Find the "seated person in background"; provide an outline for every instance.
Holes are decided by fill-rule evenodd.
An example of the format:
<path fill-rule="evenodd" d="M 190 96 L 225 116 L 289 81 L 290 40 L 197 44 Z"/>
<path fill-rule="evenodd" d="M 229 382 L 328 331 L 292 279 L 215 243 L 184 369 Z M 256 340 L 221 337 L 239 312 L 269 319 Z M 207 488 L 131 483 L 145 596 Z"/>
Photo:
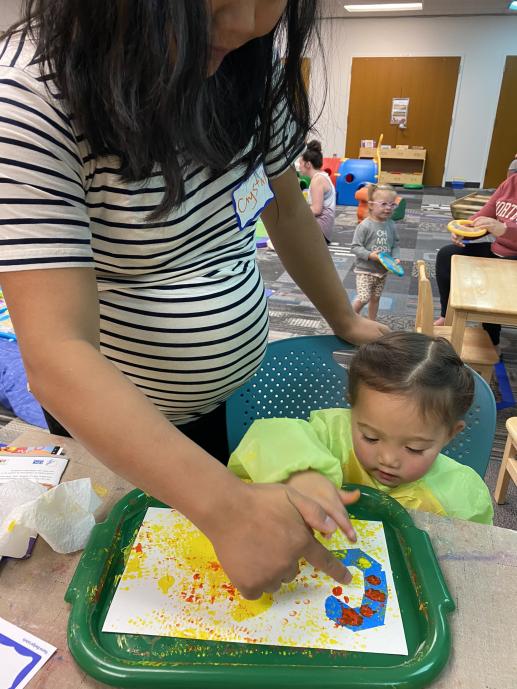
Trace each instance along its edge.
<path fill-rule="evenodd" d="M 517 172 L 517 154 L 516 154 L 510 164 L 508 168 L 507 175 L 507 177 L 509 177 L 513 174 Z"/>
<path fill-rule="evenodd" d="M 511 174 L 496 190 L 485 205 L 470 218 L 474 227 L 487 228 L 488 236 L 465 243 L 462 238 L 452 234 L 452 243 L 441 248 L 438 252 L 436 259 L 436 277 L 440 295 L 441 313 L 434 325 L 444 325 L 449 296 L 450 286 L 451 256 L 457 254 L 489 258 L 517 259 L 517 175 Z M 495 324 L 486 324 L 482 325 L 488 333 L 494 345 L 499 346 L 501 325 Z"/>
<path fill-rule="evenodd" d="M 229 467 L 240 477 L 263 483 L 285 481 L 300 492 L 317 499 L 329 510 L 341 501 L 350 504 L 350 494 L 338 490 L 344 481 L 372 487 L 389 494 L 405 507 L 488 524 L 492 523 L 493 511 L 491 499 L 487 486 L 475 471 L 439 452 L 465 425 L 461 419 L 472 403 L 474 392 L 474 377 L 446 340 L 408 332 L 391 332 L 374 343 L 361 346 L 352 360 L 349 371 L 349 397 L 351 409 L 328 409 L 311 412 L 309 421 L 287 418 L 258 420 L 254 422 L 230 458 Z"/>
<path fill-rule="evenodd" d="M 356 257 L 354 269 L 356 276 L 356 288 L 357 296 L 353 304 L 354 311 L 359 314 L 364 306 L 368 303 L 368 316 L 371 320 L 375 320 L 377 316 L 380 300 L 385 284 L 387 271 L 379 261 L 379 253 L 384 252 L 390 253 L 396 261 L 400 263 L 399 239 L 395 223 L 391 218 L 393 212 L 396 207 L 396 191 L 389 185 L 382 185 L 370 184 L 368 188 L 368 216 L 357 226 L 352 240 L 351 251 Z"/>
<path fill-rule="evenodd" d="M 308 143 L 305 151 L 299 159 L 299 165 L 300 173 L 309 177 L 311 181 L 308 192 L 308 202 L 312 212 L 322 231 L 327 243 L 330 244 L 335 219 L 336 195 L 334 186 L 328 174 L 322 170 L 323 160 L 321 142 L 313 140 Z"/>

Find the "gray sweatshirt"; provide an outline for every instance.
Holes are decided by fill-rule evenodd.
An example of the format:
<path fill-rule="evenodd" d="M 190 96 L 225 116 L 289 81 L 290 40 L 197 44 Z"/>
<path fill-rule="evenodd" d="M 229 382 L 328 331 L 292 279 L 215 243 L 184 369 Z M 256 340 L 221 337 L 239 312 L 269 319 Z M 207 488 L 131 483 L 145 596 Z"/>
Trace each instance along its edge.
<path fill-rule="evenodd" d="M 363 272 L 381 274 L 385 274 L 386 270 L 379 262 L 368 259 L 369 254 L 374 251 L 379 253 L 382 251 L 389 253 L 395 258 L 400 258 L 399 239 L 394 220 L 389 219 L 383 222 L 374 221 L 371 217 L 366 217 L 356 228 L 353 238 L 351 248 L 352 253 L 356 256 L 356 260 L 354 268 L 355 272 Z"/>

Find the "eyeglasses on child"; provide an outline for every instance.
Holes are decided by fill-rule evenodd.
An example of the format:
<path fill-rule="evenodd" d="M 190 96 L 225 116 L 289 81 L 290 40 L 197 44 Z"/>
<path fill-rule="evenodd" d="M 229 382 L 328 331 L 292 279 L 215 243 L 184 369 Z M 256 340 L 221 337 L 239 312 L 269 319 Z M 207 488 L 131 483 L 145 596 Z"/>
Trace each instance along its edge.
<path fill-rule="evenodd" d="M 375 200 L 371 201 L 371 203 L 379 205 L 382 209 L 393 209 L 397 207 L 399 203 L 393 202 L 391 203 L 383 201 L 376 201 Z"/>

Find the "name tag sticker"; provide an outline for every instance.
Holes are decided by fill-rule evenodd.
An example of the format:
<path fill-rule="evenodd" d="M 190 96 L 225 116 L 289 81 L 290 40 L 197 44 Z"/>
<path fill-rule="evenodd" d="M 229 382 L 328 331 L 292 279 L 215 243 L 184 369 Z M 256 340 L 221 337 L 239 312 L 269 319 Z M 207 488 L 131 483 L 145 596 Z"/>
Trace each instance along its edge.
<path fill-rule="evenodd" d="M 246 180 L 233 190 L 232 195 L 233 204 L 240 231 L 255 221 L 263 210 L 271 201 L 275 197 L 262 163 L 251 174 Z"/>

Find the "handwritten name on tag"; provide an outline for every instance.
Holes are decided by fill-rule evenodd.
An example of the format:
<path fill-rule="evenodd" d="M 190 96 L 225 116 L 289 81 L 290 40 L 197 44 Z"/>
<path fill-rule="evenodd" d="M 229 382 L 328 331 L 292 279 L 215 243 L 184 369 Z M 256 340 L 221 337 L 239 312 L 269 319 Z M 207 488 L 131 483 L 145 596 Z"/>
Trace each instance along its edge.
<path fill-rule="evenodd" d="M 263 165 L 261 163 L 251 174 L 247 179 L 232 191 L 232 198 L 236 216 L 240 230 L 242 230 L 256 220 L 261 213 L 274 197 L 270 184 Z"/>

